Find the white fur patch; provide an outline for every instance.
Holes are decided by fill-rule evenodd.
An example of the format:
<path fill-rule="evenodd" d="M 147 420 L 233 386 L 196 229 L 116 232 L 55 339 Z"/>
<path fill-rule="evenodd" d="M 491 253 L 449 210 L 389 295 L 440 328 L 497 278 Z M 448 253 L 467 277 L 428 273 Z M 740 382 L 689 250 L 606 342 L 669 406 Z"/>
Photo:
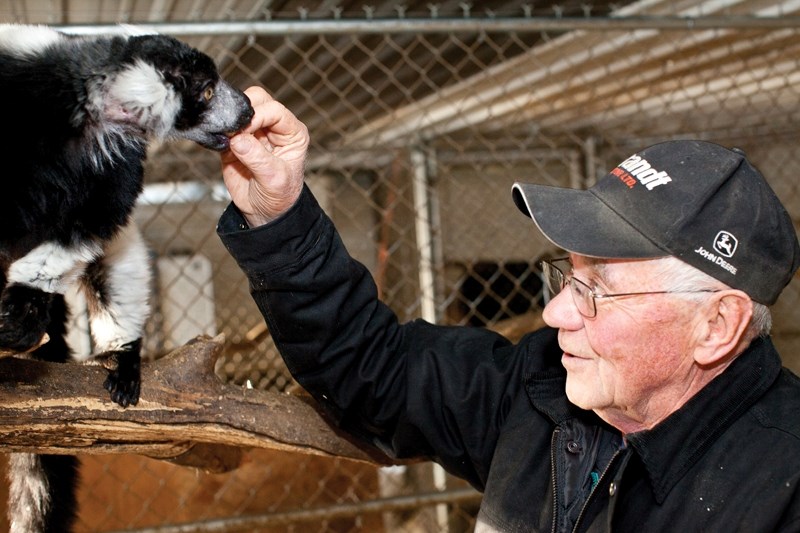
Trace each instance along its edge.
<path fill-rule="evenodd" d="M 159 139 L 167 138 L 172 129 L 182 104 L 180 96 L 167 84 L 159 72 L 152 65 L 140 60 L 109 79 L 99 77 L 87 83 L 89 113 L 93 115 L 99 127 L 89 129 L 91 137 L 86 139 L 96 147 L 91 151 L 93 167 L 101 170 L 106 163 L 120 157 L 125 148 L 138 144 L 143 144 L 149 136 Z M 78 114 L 75 125 L 79 125 L 84 118 Z M 138 128 L 138 132 L 131 132 L 131 126 Z"/>
<path fill-rule="evenodd" d="M 28 25 L 0 24 L 0 48 L 14 54 L 22 56 L 34 54 L 51 45 L 64 39 L 64 36 L 51 28 L 44 26 Z"/>
<path fill-rule="evenodd" d="M 144 325 L 150 313 L 149 299 L 151 280 L 150 262 L 145 244 L 137 228 L 133 225 L 127 225 L 106 248 L 106 255 L 102 261 L 106 283 L 106 308 L 90 316 L 90 329 L 97 350 L 101 352 L 118 349 L 124 345 L 141 337 Z"/>
<path fill-rule="evenodd" d="M 98 257 L 102 251 L 102 247 L 96 242 L 87 242 L 71 247 L 65 247 L 53 242 L 47 242 L 40 245 L 23 257 L 15 261 L 10 265 L 7 277 L 8 284 L 17 283 L 29 286 L 51 293 L 64 294 L 68 286 L 76 282 L 77 278 L 83 273 L 88 263 Z"/>
<path fill-rule="evenodd" d="M 9 533 L 38 533 L 44 530 L 43 517 L 47 515 L 50 505 L 49 487 L 39 458 L 36 454 L 22 453 L 13 453 L 8 456 L 8 469 L 7 476 L 9 483 L 9 495 L 7 512 L 10 524 Z"/>
<path fill-rule="evenodd" d="M 105 100 L 103 109 L 105 117 L 117 122 L 137 125 L 150 132 L 157 138 L 164 138 L 173 127 L 178 113 L 181 107 L 181 98 L 165 81 L 159 72 L 152 65 L 140 60 L 122 71 L 105 87 L 104 96 Z"/>

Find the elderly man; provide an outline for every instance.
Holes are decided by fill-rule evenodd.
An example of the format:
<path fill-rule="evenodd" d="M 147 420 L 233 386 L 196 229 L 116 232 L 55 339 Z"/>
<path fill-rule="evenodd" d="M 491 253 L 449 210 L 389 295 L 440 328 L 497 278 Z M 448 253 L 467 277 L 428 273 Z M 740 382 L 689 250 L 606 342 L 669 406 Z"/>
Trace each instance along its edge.
<path fill-rule="evenodd" d="M 303 183 L 303 163 L 310 138 L 304 125 L 261 89 L 250 89 L 256 115 L 249 129 L 231 140 L 231 151 L 223 156 L 223 177 L 234 201 L 219 220 L 218 233 L 251 282 L 252 293 L 291 372 L 343 428 L 373 442 L 395 457 L 429 457 L 484 492 L 476 531 L 770 532 L 800 531 L 800 381 L 783 366 L 769 338 L 769 309 L 798 268 L 800 250 L 792 221 L 759 172 L 739 152 L 706 142 L 678 141 L 657 144 L 625 160 L 587 192 L 518 183 L 513 189 L 514 201 L 568 257 L 542 264 L 553 297 L 543 313 L 549 328 L 529 334 L 516 344 L 481 328 L 443 327 L 419 321 L 403 324 L 377 298 L 374 284 L 366 269 L 347 254 L 336 231 Z"/>

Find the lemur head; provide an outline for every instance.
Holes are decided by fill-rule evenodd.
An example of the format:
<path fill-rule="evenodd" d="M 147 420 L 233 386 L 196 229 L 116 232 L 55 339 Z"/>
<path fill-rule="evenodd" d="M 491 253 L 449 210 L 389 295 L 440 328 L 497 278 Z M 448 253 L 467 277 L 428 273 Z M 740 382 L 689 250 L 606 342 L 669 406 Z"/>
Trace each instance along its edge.
<path fill-rule="evenodd" d="M 103 115 L 104 119 L 138 128 L 145 135 L 162 139 L 181 138 L 189 139 L 209 149 L 220 151 L 228 148 L 228 136 L 248 124 L 253 115 L 253 110 L 246 95 L 221 79 L 211 58 L 180 41 L 171 37 L 159 35 L 139 35 L 126 38 L 122 46 L 115 72 L 105 75 L 102 83 Z"/>

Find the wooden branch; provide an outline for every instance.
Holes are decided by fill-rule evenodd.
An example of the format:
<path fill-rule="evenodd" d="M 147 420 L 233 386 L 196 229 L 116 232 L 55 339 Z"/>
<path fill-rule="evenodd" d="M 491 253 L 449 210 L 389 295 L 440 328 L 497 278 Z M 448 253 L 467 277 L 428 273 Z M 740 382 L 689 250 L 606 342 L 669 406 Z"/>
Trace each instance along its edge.
<path fill-rule="evenodd" d="M 542 317 L 542 310 L 536 309 L 523 314 L 500 321 L 495 324 L 486 328 L 498 332 L 513 342 L 518 342 L 526 334 L 541 328 L 546 325 Z"/>
<path fill-rule="evenodd" d="M 124 409 L 113 403 L 102 385 L 108 372 L 99 365 L 50 363 L 14 357 L 0 358 L 0 451 L 68 454 L 137 453 L 217 472 L 230 470 L 238 465 L 242 448 L 255 447 L 346 458 L 378 464 L 395 463 L 375 448 L 346 435 L 329 424 L 310 399 L 225 384 L 214 374 L 214 366 L 223 346 L 221 336 L 213 339 L 199 337 L 160 359 L 142 365 L 142 390 L 138 405 Z"/>

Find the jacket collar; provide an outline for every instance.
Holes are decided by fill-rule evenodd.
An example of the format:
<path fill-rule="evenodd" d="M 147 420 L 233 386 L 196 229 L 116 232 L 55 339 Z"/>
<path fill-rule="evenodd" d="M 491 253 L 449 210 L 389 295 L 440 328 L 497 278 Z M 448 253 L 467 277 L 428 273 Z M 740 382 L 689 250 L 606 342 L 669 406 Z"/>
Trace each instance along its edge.
<path fill-rule="evenodd" d="M 770 339 L 755 339 L 747 349 L 734 360 L 728 368 L 694 396 L 681 408 L 652 429 L 627 435 L 626 439 L 639 455 L 649 475 L 656 500 L 661 504 L 671 489 L 701 457 L 718 437 L 762 396 L 776 380 L 781 370 L 781 361 Z"/>
<path fill-rule="evenodd" d="M 671 489 L 705 452 L 714 440 L 761 397 L 778 377 L 781 369 L 781 361 L 770 339 L 756 339 L 724 372 L 713 380 L 678 410 L 653 429 L 627 435 L 626 440 L 636 452 L 648 473 L 656 500 L 661 504 Z M 548 416 L 557 424 L 571 418 L 582 418 L 585 423 L 605 425 L 594 413 L 583 410 L 570 403 L 565 396 L 566 372 L 552 365 L 548 369 L 539 368 L 526 376 L 526 388 L 530 401 L 536 409 Z"/>

